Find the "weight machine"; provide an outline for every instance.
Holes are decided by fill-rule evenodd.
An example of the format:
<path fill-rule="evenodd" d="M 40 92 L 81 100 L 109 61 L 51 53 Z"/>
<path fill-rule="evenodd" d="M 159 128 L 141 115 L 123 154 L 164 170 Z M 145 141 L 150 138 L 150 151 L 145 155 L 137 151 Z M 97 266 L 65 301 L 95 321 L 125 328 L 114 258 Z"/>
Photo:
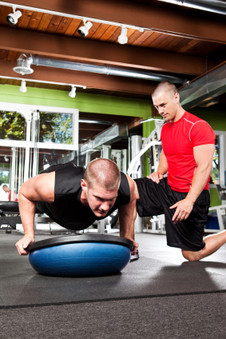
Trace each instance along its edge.
<path fill-rule="evenodd" d="M 127 174 L 134 179 L 138 178 L 142 176 L 142 163 L 141 159 L 146 152 L 148 152 L 148 156 L 150 165 L 150 173 L 156 171 L 158 166 L 160 156 L 162 148 L 160 138 L 161 129 L 163 121 L 159 119 L 153 119 L 155 122 L 155 128 L 147 138 L 143 138 L 143 142 L 141 146 L 140 150 L 137 151 L 135 155 L 130 162 Z M 153 216 L 149 220 L 151 223 L 151 230 L 147 228 L 142 226 L 142 219 L 138 216 L 135 223 L 135 232 L 141 232 L 145 231 L 153 233 L 165 233 L 164 223 L 165 225 L 164 215 L 159 216 Z M 134 148 L 134 145 L 131 146 Z"/>

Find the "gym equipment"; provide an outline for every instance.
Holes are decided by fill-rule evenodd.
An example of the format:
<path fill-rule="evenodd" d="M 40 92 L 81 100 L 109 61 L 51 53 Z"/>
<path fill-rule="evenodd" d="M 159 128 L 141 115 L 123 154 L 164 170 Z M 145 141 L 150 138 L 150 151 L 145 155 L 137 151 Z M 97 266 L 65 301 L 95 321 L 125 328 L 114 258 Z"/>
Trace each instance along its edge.
<path fill-rule="evenodd" d="M 4 201 L 0 201 L 0 229 L 5 228 L 6 229 L 6 233 L 11 233 L 13 229 L 16 229 L 16 224 L 21 224 L 21 220 L 19 210 L 19 206 L 18 202 Z M 52 222 L 51 218 L 40 213 L 40 212 L 37 208 L 35 212 L 37 214 L 35 218 L 35 222 L 38 223 L 48 223 Z"/>
<path fill-rule="evenodd" d="M 209 210 L 208 220 L 206 226 L 205 230 L 208 232 L 217 232 L 225 230 L 225 222 L 226 208 L 226 204 L 222 204 L 222 205 L 210 207 Z"/>
<path fill-rule="evenodd" d="M 130 252 L 133 248 L 133 242 L 127 239 L 121 237 L 108 235 L 96 234 L 87 234 L 85 235 L 65 236 L 61 237 L 51 238 L 36 242 L 30 245 L 28 249 L 30 250 L 29 259 L 30 263 L 37 272 L 44 275 L 54 276 L 73 277 L 96 276 L 112 275 L 120 272 L 130 261 Z"/>
<path fill-rule="evenodd" d="M 18 202 L 14 202 L 2 201 L 0 203 L 0 229 L 2 225 L 6 225 L 6 233 L 11 233 L 12 229 L 15 229 L 17 223 L 21 223 L 21 220 L 19 215 L 19 211 Z"/>

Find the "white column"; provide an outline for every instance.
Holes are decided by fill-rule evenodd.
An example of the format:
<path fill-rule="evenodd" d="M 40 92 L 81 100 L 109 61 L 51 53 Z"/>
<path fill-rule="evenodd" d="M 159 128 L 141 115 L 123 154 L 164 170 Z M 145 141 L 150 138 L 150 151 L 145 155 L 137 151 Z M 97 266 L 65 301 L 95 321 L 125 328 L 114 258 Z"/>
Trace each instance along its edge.
<path fill-rule="evenodd" d="M 142 137 L 137 135 L 131 137 L 131 160 L 138 154 L 142 147 Z M 142 219 L 142 218 L 137 215 L 137 217 L 135 221 L 135 233 L 139 233 L 143 232 Z M 136 171 L 136 173 L 132 173 L 132 178 L 138 178 L 142 176 L 142 166 L 141 157 L 138 161 Z"/>

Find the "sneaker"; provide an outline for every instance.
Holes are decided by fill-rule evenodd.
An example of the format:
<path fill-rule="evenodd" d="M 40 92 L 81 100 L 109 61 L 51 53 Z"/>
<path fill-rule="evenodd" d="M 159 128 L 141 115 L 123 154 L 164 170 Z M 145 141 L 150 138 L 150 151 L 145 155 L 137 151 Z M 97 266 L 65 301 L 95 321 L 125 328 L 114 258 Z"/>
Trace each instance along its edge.
<path fill-rule="evenodd" d="M 132 254 L 130 259 L 130 263 L 131 262 L 135 261 L 139 259 L 139 253 L 138 250 L 136 254 Z"/>

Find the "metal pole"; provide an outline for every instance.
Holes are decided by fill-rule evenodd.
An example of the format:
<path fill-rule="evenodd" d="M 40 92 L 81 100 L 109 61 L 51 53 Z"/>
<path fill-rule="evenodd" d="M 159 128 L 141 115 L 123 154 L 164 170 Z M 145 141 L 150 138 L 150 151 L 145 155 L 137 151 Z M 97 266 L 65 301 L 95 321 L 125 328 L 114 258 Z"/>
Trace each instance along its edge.
<path fill-rule="evenodd" d="M 30 146 L 31 127 L 31 112 L 26 112 L 25 117 L 27 126 L 26 131 L 26 142 L 25 159 L 24 177 L 24 183 L 29 177 L 29 165 L 30 155 L 29 153 L 30 149 L 29 145 Z"/>
<path fill-rule="evenodd" d="M 15 200 L 14 199 L 14 193 L 15 189 L 14 184 L 15 176 L 16 160 L 16 148 L 14 147 L 12 147 L 12 156 L 11 173 L 10 183 L 11 195 L 11 201 Z"/>
<path fill-rule="evenodd" d="M 132 159 L 138 154 L 141 149 L 142 145 L 142 137 L 137 135 L 131 137 L 131 159 Z M 142 218 L 137 215 L 137 217 L 135 221 L 135 233 L 139 233 L 143 232 Z M 138 178 L 142 176 L 142 167 L 141 158 L 139 158 L 138 161 L 138 165 L 136 173 L 133 172 L 132 174 L 132 178 Z"/>
<path fill-rule="evenodd" d="M 39 112 L 37 111 L 33 113 L 32 126 L 32 141 L 34 145 L 33 152 L 33 164 L 32 175 L 33 177 L 37 175 L 38 173 L 38 155 L 37 142 L 39 142 Z"/>

